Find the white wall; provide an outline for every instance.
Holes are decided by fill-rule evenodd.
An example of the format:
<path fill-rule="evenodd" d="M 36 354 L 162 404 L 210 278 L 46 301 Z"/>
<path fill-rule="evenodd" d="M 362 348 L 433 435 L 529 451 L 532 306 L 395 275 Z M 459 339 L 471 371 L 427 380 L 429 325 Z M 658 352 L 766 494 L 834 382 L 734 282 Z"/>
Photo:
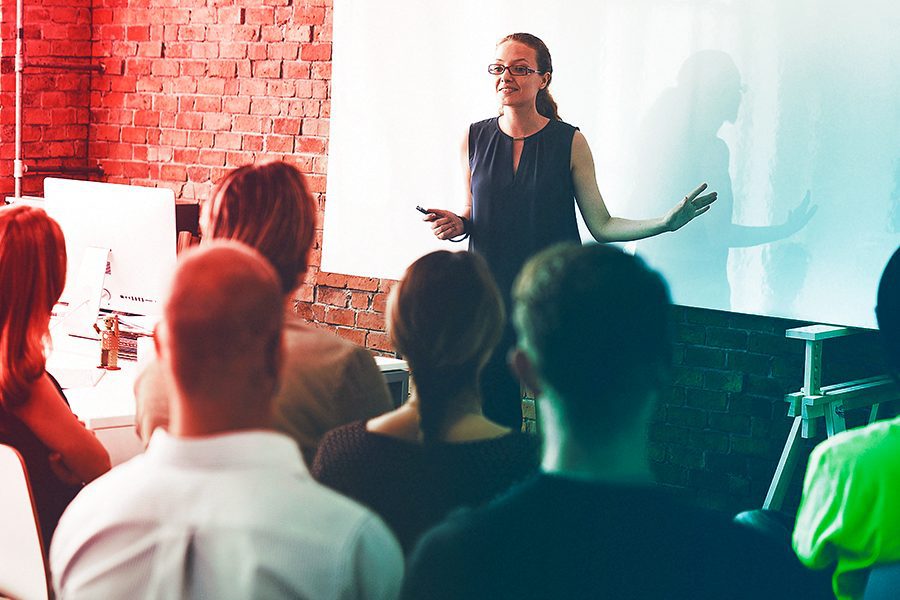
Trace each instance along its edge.
<path fill-rule="evenodd" d="M 568 2 L 560 6 L 538 1 L 450 2 L 335 0 L 331 135 L 322 270 L 398 279 L 407 264 L 430 249 L 460 247 L 435 240 L 414 205 L 459 209 L 463 198 L 458 149 L 470 122 L 496 115 L 492 79 L 486 72 L 497 39 L 512 31 L 530 31 L 546 41 L 554 58 L 553 90 L 563 119 L 582 128 L 594 152 L 600 187 L 613 215 L 652 217 L 687 193 L 699 176 L 721 191 L 732 189 L 703 221 L 637 249 L 670 278 L 676 303 L 872 327 L 875 289 L 880 272 L 900 238 L 900 6 L 887 0 L 819 0 L 673 1 L 625 0 Z M 664 126 L 650 118 L 651 108 L 675 85 L 685 60 L 705 48 L 723 51 L 736 66 L 744 90 L 733 118 L 705 137 L 701 132 L 715 112 L 727 113 L 731 92 L 723 74 L 711 68 L 681 85 L 691 105 L 674 103 Z M 737 225 L 767 226 L 783 223 L 809 189 L 816 213 L 805 227 L 780 242 L 735 249 Z M 690 280 L 697 272 L 718 280 L 726 295 L 704 292 L 704 283 Z M 672 255 L 696 256 L 696 269 L 666 263 Z M 717 168 L 712 157 L 725 157 L 727 168 Z M 703 114 L 685 113 L 702 103 Z"/>

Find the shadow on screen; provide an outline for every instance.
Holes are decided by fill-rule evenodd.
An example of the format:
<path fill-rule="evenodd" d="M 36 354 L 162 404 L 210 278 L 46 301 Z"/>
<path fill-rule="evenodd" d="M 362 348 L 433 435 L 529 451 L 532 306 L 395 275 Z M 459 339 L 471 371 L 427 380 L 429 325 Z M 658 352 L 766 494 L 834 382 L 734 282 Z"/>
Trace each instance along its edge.
<path fill-rule="evenodd" d="M 678 231 L 638 242 L 635 249 L 646 261 L 665 275 L 670 284 L 674 301 L 679 304 L 727 310 L 732 308 L 732 293 L 728 278 L 728 258 L 730 248 L 755 246 L 787 238 L 804 227 L 816 211 L 808 192 L 802 201 L 784 200 L 794 205 L 785 222 L 776 225 L 748 226 L 733 222 L 737 202 L 753 202 L 753 198 L 735 198 L 729 170 L 730 148 L 718 134 L 722 126 L 737 119 L 743 96 L 747 90 L 735 62 L 727 53 L 716 50 L 705 50 L 693 54 L 681 65 L 676 86 L 666 89 L 653 104 L 642 123 L 638 147 L 640 155 L 634 176 L 636 182 L 632 202 L 644 215 L 665 213 L 679 195 L 703 182 L 718 193 L 718 200 L 707 214 Z"/>

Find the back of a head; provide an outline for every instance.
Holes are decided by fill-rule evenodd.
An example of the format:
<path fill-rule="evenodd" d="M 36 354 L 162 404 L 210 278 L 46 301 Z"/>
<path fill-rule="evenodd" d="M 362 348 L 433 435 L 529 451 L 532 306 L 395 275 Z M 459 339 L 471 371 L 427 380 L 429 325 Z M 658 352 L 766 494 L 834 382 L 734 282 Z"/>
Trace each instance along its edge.
<path fill-rule="evenodd" d="M 647 392 L 658 392 L 664 384 L 671 363 L 670 301 L 667 287 L 662 278 L 639 259 L 607 245 L 558 245 L 540 253 L 527 263 L 514 285 L 514 323 L 522 347 L 535 365 L 544 393 L 560 407 L 570 424 L 593 434 L 608 432 L 616 425 L 633 421 L 645 408 L 639 400 L 649 397 Z"/>
<path fill-rule="evenodd" d="M 42 210 L 23 205 L 0 207 L 0 404 L 8 408 L 18 405 L 26 400 L 33 381 L 44 372 L 44 340 L 47 336 L 50 315 L 64 288 L 66 271 L 66 254 L 65 241 L 59 225 Z"/>
<path fill-rule="evenodd" d="M 280 279 L 283 294 L 288 294 L 297 287 L 308 266 L 308 257 L 315 240 L 316 204 L 306 186 L 303 176 L 295 166 L 284 162 L 269 162 L 257 165 L 247 165 L 234 170 L 217 184 L 209 200 L 204 204 L 201 222 L 204 237 L 208 239 L 230 239 L 240 241 L 257 250 L 273 265 Z"/>
<path fill-rule="evenodd" d="M 229 395 L 238 390 L 260 386 L 260 396 L 264 396 L 266 387 L 277 383 L 278 364 L 271 364 L 278 356 L 284 314 L 282 297 L 277 276 L 267 261 L 254 250 L 237 242 L 221 241 L 202 246 L 183 255 L 174 274 L 169 295 L 164 304 L 163 325 L 165 334 L 162 338 L 175 386 L 186 399 L 214 398 Z"/>
<path fill-rule="evenodd" d="M 893 373 L 896 378 L 900 372 L 900 248 L 898 248 L 892 256 L 884 270 L 879 285 L 877 298 L 876 313 L 880 334 L 885 352 L 887 366 Z"/>
<path fill-rule="evenodd" d="M 388 312 L 388 330 L 395 347 L 409 363 L 419 397 L 422 430 L 426 440 L 437 433 L 447 409 L 446 402 L 467 387 L 477 386 L 477 377 L 499 340 L 505 317 L 500 294 L 484 261 L 480 256 L 467 252 L 436 251 L 420 258 L 411 265 L 393 291 Z"/>
<path fill-rule="evenodd" d="M 740 73 L 732 57 L 728 54 L 720 50 L 707 49 L 696 52 L 689 56 L 680 67 L 678 75 L 678 85 L 693 89 L 702 89 L 704 84 L 716 86 L 740 86 Z"/>

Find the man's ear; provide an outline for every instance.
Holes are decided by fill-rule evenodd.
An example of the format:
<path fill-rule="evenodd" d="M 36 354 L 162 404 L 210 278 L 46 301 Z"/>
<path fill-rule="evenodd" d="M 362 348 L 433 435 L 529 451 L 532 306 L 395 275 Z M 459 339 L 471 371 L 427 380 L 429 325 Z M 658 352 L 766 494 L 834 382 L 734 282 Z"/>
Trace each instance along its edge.
<path fill-rule="evenodd" d="M 533 362 L 520 347 L 515 347 L 508 352 L 507 361 L 510 367 L 519 379 L 536 397 L 540 394 L 541 390 L 537 369 Z"/>
<path fill-rule="evenodd" d="M 159 322 L 154 326 L 152 340 L 153 338 L 154 349 L 156 356 L 156 360 L 159 361 L 161 360 L 161 351 L 163 347 L 163 343 L 161 339 L 161 335 L 165 335 L 164 331 L 163 333 L 164 326 L 163 322 Z"/>

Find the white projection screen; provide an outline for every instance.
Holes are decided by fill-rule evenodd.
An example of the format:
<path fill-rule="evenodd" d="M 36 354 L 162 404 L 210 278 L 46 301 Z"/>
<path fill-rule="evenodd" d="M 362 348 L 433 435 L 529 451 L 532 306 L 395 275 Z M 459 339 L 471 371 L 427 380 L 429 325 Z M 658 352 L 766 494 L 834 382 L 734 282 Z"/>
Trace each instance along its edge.
<path fill-rule="evenodd" d="M 900 5 L 890 0 L 687 0 L 673 1 L 622 0 L 551 3 L 526 0 L 430 2 L 418 0 L 335 0 L 331 131 L 322 266 L 324 271 L 397 279 L 410 262 L 432 249 L 465 247 L 434 239 L 415 205 L 459 210 L 464 200 L 459 151 L 469 123 L 497 115 L 492 78 L 486 71 L 497 39 L 516 30 L 534 33 L 546 41 L 554 60 L 552 90 L 563 119 L 581 128 L 593 151 L 600 189 L 612 214 L 631 218 L 657 217 L 703 180 L 721 197 L 709 213 L 678 232 L 627 245 L 666 275 L 677 304 L 873 328 L 873 308 L 879 274 L 900 240 Z"/>

